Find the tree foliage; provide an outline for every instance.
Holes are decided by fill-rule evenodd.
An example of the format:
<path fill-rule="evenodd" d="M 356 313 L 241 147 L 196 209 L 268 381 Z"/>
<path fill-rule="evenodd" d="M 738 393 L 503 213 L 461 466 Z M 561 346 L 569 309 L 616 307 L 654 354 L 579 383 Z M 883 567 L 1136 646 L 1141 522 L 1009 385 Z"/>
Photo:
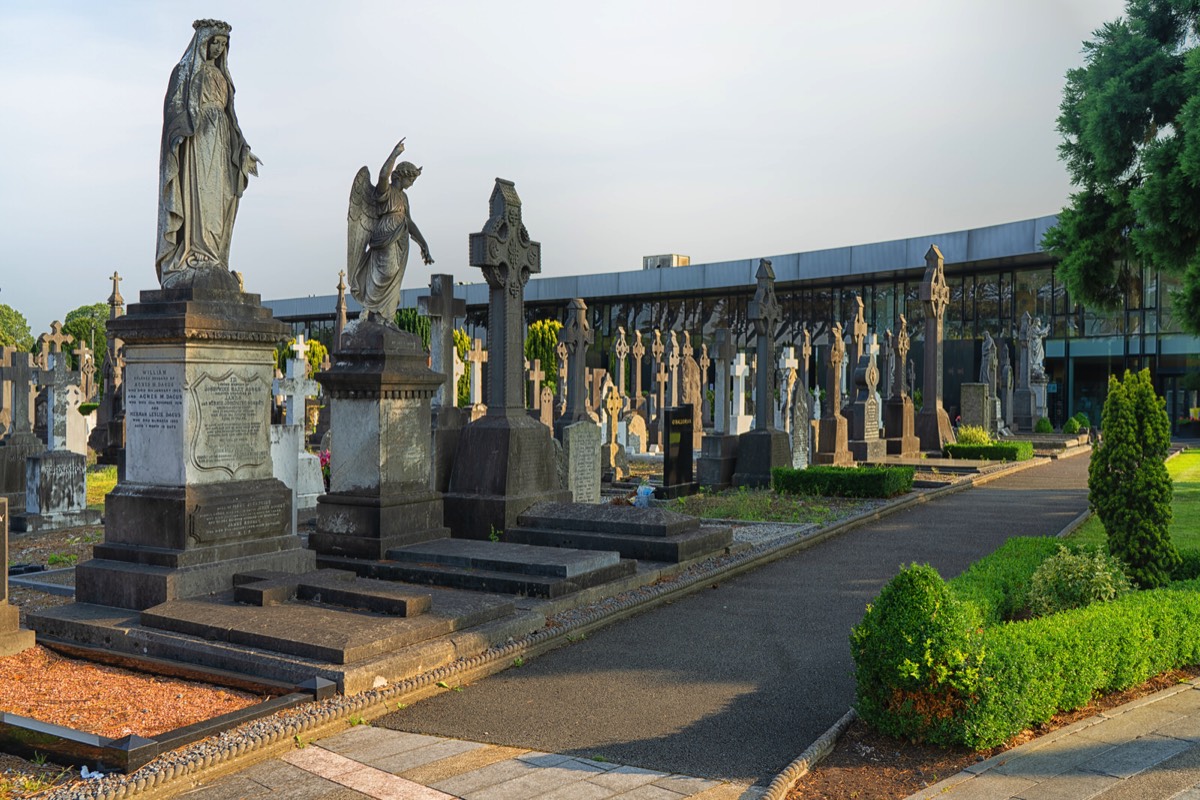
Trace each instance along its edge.
<path fill-rule="evenodd" d="M 6 304 L 0 303 L 0 346 L 15 347 L 24 352 L 30 352 L 35 344 L 28 322 L 22 313 Z"/>
<path fill-rule="evenodd" d="M 465 407 L 470 404 L 470 393 L 469 370 L 464 370 L 456 384 L 456 406 Z M 465 364 L 466 358 L 471 346 L 470 337 L 461 329 L 456 327 L 453 332 L 456 353 L 459 360 Z"/>
<path fill-rule="evenodd" d="M 1124 294 L 1135 287 L 1140 263 L 1180 277 L 1182 287 L 1173 298 L 1185 329 L 1200 334 L 1200 49 L 1194 45 L 1200 30 L 1200 3 L 1195 0 L 1127 0 L 1125 17 L 1103 25 L 1084 46 L 1085 66 L 1068 71 L 1057 127 L 1064 139 L 1058 150 L 1077 190 L 1043 243 L 1060 261 L 1058 269 L 1073 297 L 1085 303 L 1110 310 L 1120 308 Z"/>
<path fill-rule="evenodd" d="M 103 365 L 107 350 L 106 326 L 110 310 L 106 303 L 97 303 L 78 307 L 67 314 L 63 322 L 63 331 L 74 337 L 74 345 L 65 346 L 64 350 L 72 351 L 78 347 L 80 343 L 86 343 L 88 347 L 94 351 L 94 361 L 97 376 L 102 375 Z M 72 352 L 69 356 L 69 362 L 73 369 L 79 369 L 78 359 Z"/>
<path fill-rule="evenodd" d="M 395 315 L 395 323 L 400 330 L 410 332 L 420 337 L 424 350 L 430 353 L 431 323 L 429 317 L 421 314 L 414 308 L 399 308 Z"/>
<path fill-rule="evenodd" d="M 1127 370 L 1122 381 L 1111 375 L 1102 415 L 1103 443 L 1092 455 L 1089 467 L 1089 505 L 1099 517 L 1107 533 L 1110 553 L 1126 565 L 1128 575 L 1141 589 L 1155 588 L 1169 582 L 1171 571 L 1181 560 L 1170 539 L 1172 483 L 1164 461 L 1170 447 L 1170 425 L 1163 398 L 1155 393 L 1148 369 L 1135 374 Z"/>
<path fill-rule="evenodd" d="M 557 391 L 557 362 L 556 349 L 558 342 L 558 335 L 563 325 L 558 321 L 551 318 L 536 321 L 529 325 L 525 341 L 524 353 L 531 366 L 536 358 L 540 360 L 541 368 L 545 375 L 544 382 L 552 391 Z"/>
<path fill-rule="evenodd" d="M 306 340 L 306 361 L 308 362 L 310 375 L 314 375 L 321 370 L 321 366 L 329 354 L 328 348 L 321 342 L 315 339 L 311 340 Z M 287 361 L 295 356 L 292 347 L 296 342 L 296 338 L 292 337 L 277 346 L 275 351 L 277 368 L 286 375 Z"/>

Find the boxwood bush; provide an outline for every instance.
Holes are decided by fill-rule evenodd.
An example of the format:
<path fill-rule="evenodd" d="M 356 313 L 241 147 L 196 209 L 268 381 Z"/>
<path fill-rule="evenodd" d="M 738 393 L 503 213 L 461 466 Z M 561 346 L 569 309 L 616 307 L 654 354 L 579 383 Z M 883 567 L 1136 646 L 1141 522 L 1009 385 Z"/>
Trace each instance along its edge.
<path fill-rule="evenodd" d="M 1085 706 L 1095 694 L 1125 689 L 1169 669 L 1200 662 L 1200 580 L 1181 581 L 1159 589 L 1124 594 L 1116 599 L 1021 622 L 1000 622 L 1018 611 L 1038 562 L 1058 549 L 1059 540 L 1013 540 L 948 584 L 931 567 L 913 565 L 901 571 L 883 590 L 850 635 L 857 685 L 857 710 L 866 722 L 888 734 L 942 744 L 962 744 L 979 750 L 995 746 L 1056 713 Z"/>
<path fill-rule="evenodd" d="M 853 497 L 890 497 L 911 491 L 915 470 L 912 466 L 858 467 L 812 466 L 801 470 L 785 467 L 772 468 L 772 488 L 777 492 L 782 493 Z"/>
<path fill-rule="evenodd" d="M 988 445 L 952 444 L 945 445 L 944 450 L 945 457 L 963 459 L 977 459 L 1011 461 L 1018 461 L 1027 460 L 1033 456 L 1033 446 L 1031 442 L 1023 441 L 1006 441 Z"/>

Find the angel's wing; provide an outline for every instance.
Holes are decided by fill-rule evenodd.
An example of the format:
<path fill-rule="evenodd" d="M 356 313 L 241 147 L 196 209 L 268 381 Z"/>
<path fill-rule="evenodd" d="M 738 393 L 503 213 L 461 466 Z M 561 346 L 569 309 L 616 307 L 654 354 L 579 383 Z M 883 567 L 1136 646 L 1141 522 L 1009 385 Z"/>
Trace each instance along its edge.
<path fill-rule="evenodd" d="M 363 166 L 358 172 L 353 182 L 349 201 L 347 251 L 347 271 L 353 296 L 361 301 L 359 288 L 363 285 L 366 262 L 366 251 L 372 230 L 378 217 L 375 198 L 375 190 L 372 184 L 368 167 Z"/>

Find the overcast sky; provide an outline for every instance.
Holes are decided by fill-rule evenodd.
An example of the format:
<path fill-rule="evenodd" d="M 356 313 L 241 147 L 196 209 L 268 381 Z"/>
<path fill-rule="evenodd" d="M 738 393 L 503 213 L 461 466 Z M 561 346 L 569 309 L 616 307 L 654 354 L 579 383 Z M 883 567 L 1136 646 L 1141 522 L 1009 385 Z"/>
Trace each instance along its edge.
<path fill-rule="evenodd" d="M 1099 25 L 1123 12 L 1119 0 L 883 1 L 602 2 L 309 2 L 4 0 L 0 7 L 0 300 L 25 313 L 36 335 L 75 306 L 107 299 L 113 269 L 122 273 L 126 301 L 155 286 L 154 257 L 162 104 L 168 78 L 191 38 L 193 18 L 218 17 L 232 24 L 229 59 L 241 128 L 263 165 L 243 197 L 233 239 L 230 267 L 243 272 L 247 289 L 268 299 L 330 293 L 344 264 L 348 191 L 359 166 L 377 170 L 398 138 L 407 137 L 407 158 L 425 169 L 408 196 L 439 270 L 473 282 L 481 278 L 467 263 L 467 235 L 482 228 L 495 176 L 515 180 L 530 235 L 543 243 L 543 276 L 639 269 L 643 255 L 676 252 L 696 263 L 774 255 L 984 226 L 1058 212 L 1071 190 L 1057 155 L 1056 117 L 1066 70 L 1081 64 L 1081 45 Z M 429 272 L 413 247 L 404 286 L 427 285 Z"/>

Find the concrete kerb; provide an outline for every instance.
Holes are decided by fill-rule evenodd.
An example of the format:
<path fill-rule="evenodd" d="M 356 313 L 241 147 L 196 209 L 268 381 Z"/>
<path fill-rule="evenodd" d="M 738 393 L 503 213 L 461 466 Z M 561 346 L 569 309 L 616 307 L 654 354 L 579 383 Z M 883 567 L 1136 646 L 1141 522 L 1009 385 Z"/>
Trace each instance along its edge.
<path fill-rule="evenodd" d="M 351 727 L 352 716 L 367 722 L 396 709 L 397 704 L 414 702 L 507 669 L 516 658 L 531 658 L 570 643 L 592 631 L 704 588 L 716 578 L 724 580 L 804 550 L 818 543 L 913 506 L 1046 463 L 1050 459 L 1040 458 L 1016 463 L 1004 470 L 977 476 L 899 500 L 839 522 L 797 540 L 734 555 L 727 564 L 698 569 L 690 574 L 679 574 L 674 582 L 646 586 L 644 596 L 609 604 L 561 626 L 541 629 L 475 655 L 375 690 L 325 701 L 295 721 L 270 734 L 242 738 L 234 731 L 219 737 L 215 745 L 206 741 L 181 750 L 183 761 L 161 770 L 157 761 L 129 775 L 108 775 L 91 785 L 50 793 L 49 799 L 117 800 L 135 796 L 170 798 L 197 785 L 195 780 L 183 780 L 203 770 L 205 780 L 239 771 L 295 747 L 297 737 L 310 740 L 326 737 Z"/>

